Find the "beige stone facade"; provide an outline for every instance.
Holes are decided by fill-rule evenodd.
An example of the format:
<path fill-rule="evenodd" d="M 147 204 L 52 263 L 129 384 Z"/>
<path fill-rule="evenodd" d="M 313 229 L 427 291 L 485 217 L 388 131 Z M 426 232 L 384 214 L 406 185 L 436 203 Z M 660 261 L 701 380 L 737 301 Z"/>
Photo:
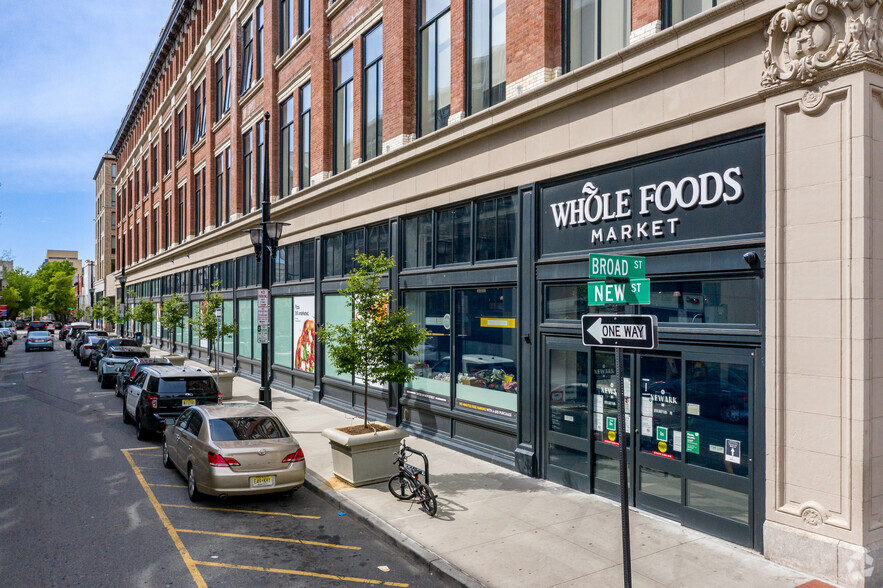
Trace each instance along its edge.
<path fill-rule="evenodd" d="M 105 277 L 116 271 L 115 255 L 116 251 L 116 189 L 114 185 L 116 178 L 116 158 L 110 154 L 104 154 L 93 178 L 95 182 L 95 238 L 94 289 L 96 296 L 114 295 L 113 285 L 105 292 Z"/>
<path fill-rule="evenodd" d="M 271 192 L 273 219 L 288 223 L 280 244 L 296 243 L 339 231 L 527 186 L 751 128 L 763 128 L 765 148 L 764 320 L 761 328 L 764 396 L 763 446 L 755 456 L 766 487 L 755 497 L 762 501 L 762 551 L 767 557 L 849 587 L 883 585 L 883 278 L 883 37 L 879 29 L 879 3 L 782 2 L 745 0 L 727 2 L 658 33 L 652 25 L 623 50 L 562 75 L 545 71 L 520 94 L 422 137 L 389 143 L 387 153 L 335 175 L 316 175 L 308 186 L 281 200 Z M 125 267 L 130 285 L 250 254 L 253 248 L 242 231 L 260 222 L 258 210 Z"/>

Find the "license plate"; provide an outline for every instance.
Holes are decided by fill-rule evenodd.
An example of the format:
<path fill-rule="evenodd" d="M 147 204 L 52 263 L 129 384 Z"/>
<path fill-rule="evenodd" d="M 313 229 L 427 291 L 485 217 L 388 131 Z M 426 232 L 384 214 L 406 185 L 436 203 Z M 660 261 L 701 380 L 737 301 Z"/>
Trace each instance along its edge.
<path fill-rule="evenodd" d="M 195 406 L 196 404 L 196 399 L 186 399 L 182 400 L 182 406 Z"/>
<path fill-rule="evenodd" d="M 252 487 L 263 487 L 272 486 L 274 482 L 274 476 L 256 476 L 252 478 Z"/>

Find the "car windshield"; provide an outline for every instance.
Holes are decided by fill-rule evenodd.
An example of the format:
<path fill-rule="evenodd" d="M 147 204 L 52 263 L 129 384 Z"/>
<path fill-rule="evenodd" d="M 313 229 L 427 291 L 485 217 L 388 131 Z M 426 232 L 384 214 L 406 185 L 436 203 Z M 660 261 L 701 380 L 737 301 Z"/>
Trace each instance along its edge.
<path fill-rule="evenodd" d="M 146 350 L 141 349 L 123 348 L 115 347 L 110 350 L 110 353 L 115 357 L 122 358 L 143 357 L 145 358 L 149 356 Z"/>
<path fill-rule="evenodd" d="M 162 385 L 160 391 L 164 394 L 181 394 L 190 393 L 194 395 L 204 395 L 211 394 L 216 392 L 213 380 L 210 378 L 181 378 L 169 377 L 162 379 Z"/>
<path fill-rule="evenodd" d="M 289 435 L 283 424 L 273 417 L 265 416 L 255 416 L 251 417 L 242 417 L 209 420 L 211 437 L 215 441 L 227 441 L 273 439 L 285 438 Z"/>

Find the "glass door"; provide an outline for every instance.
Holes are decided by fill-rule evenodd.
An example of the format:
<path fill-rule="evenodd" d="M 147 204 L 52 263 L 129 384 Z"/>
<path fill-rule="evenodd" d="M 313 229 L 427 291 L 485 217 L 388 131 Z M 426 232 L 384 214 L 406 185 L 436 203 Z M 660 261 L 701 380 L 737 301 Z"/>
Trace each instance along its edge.
<path fill-rule="evenodd" d="M 589 461 L 590 449 L 589 360 L 589 349 L 581 344 L 580 339 L 562 338 L 545 338 L 543 380 L 542 384 L 545 426 L 545 469 L 547 478 L 557 483 L 586 492 L 591 492 Z"/>
<path fill-rule="evenodd" d="M 615 352 L 611 349 L 603 349 L 593 348 L 591 388 L 592 392 L 592 430 L 593 444 L 592 467 L 594 492 L 616 500 L 620 500 L 620 452 L 619 445 L 622 440 L 617 437 L 618 401 L 617 379 L 615 368 Z M 634 377 L 633 371 L 634 361 L 634 354 L 626 352 L 623 358 L 623 390 L 625 402 L 625 441 L 627 453 L 626 458 L 629 489 L 629 502 L 633 503 L 634 492 L 632 442 L 633 407 L 631 402 Z"/>

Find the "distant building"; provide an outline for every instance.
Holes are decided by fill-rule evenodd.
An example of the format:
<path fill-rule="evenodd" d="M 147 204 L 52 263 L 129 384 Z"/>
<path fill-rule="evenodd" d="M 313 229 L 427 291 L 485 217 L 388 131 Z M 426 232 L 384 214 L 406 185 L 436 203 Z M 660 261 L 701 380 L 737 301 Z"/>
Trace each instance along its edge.
<path fill-rule="evenodd" d="M 63 261 L 70 261 L 76 270 L 76 274 L 82 275 L 82 262 L 78 257 L 78 251 L 64 250 L 48 250 L 44 262 Z"/>
<path fill-rule="evenodd" d="M 117 168 L 116 157 L 106 152 L 103 156 L 93 177 L 95 184 L 95 245 L 94 280 L 93 288 L 94 292 L 93 303 L 105 295 L 105 276 L 115 271 L 116 242 L 114 229 L 116 222 L 116 190 L 112 183 L 116 180 Z M 113 295 L 113 287 L 108 292 Z"/>

